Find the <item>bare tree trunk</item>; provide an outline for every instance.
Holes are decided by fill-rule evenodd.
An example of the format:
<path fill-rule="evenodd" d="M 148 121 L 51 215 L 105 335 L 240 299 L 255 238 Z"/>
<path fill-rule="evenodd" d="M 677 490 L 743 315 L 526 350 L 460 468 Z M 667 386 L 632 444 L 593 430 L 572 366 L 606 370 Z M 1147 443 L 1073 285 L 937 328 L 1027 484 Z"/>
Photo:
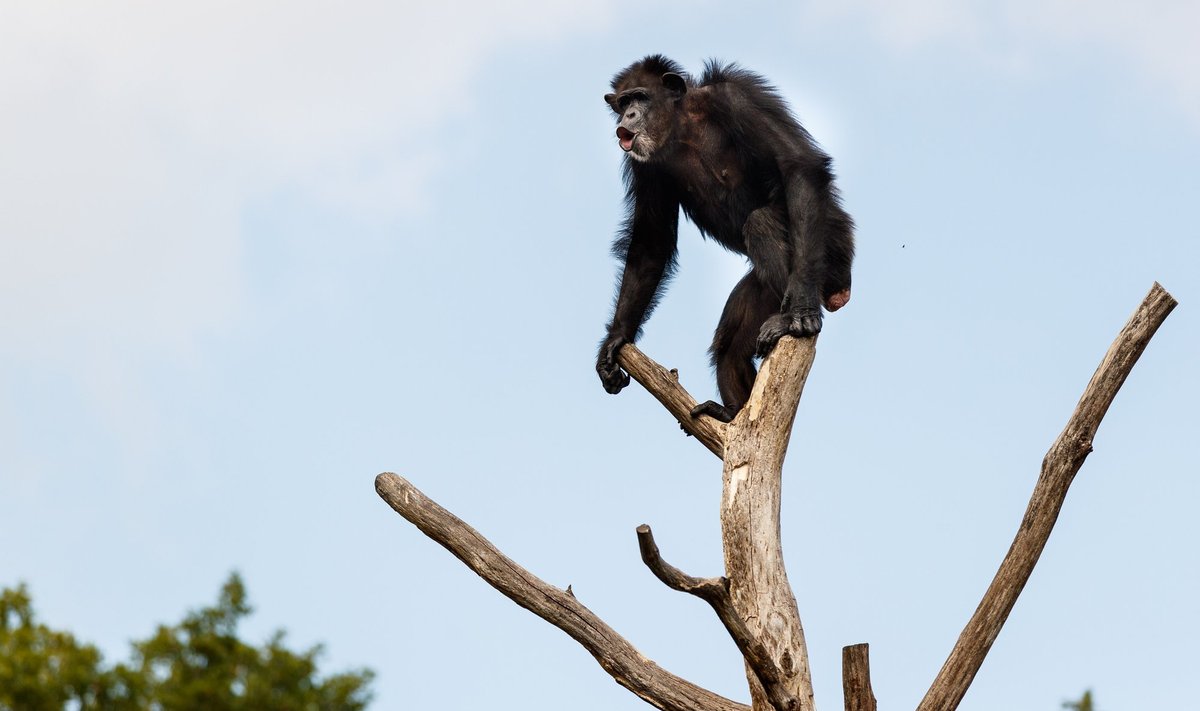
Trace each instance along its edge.
<path fill-rule="evenodd" d="M 785 689 L 798 700 L 797 710 L 811 711 L 814 707 L 810 668 L 800 616 L 784 564 L 780 526 L 782 469 L 800 396 L 815 355 L 815 338 L 797 339 L 785 337 L 763 363 L 749 401 L 726 429 L 722 501 L 720 511 L 726 571 L 734 607 L 746 622 L 752 635 L 762 644 L 781 673 Z M 754 711 L 770 711 L 772 707 L 758 682 L 758 675 L 752 667 L 748 672 Z"/>
<path fill-rule="evenodd" d="M 677 373 L 662 367 L 628 344 L 619 353 L 621 365 L 662 403 L 688 433 L 724 460 L 720 513 L 726 572 L 722 578 L 694 578 L 663 562 L 648 525 L 637 529 L 642 560 L 664 584 L 708 601 L 744 657 L 754 711 L 813 711 L 813 692 L 803 628 L 784 565 L 780 531 L 781 474 L 798 403 L 815 354 L 815 340 L 784 337 L 763 363 L 748 403 L 729 425 L 689 415 L 696 402 L 679 383 Z M 1024 586 L 1053 527 L 1071 481 L 1087 456 L 1101 419 L 1145 346 L 1177 302 L 1156 283 L 1105 357 L 1065 429 L 1047 455 L 1023 522 L 994 580 L 917 711 L 953 711 L 958 706 Z M 426 497 L 403 478 L 385 473 L 376 478 L 376 491 L 395 510 L 442 545 L 503 594 L 558 627 L 584 646 L 614 679 L 654 707 L 668 711 L 751 711 L 748 707 L 719 696 L 662 670 L 575 599 L 573 593 L 550 586 L 503 555 L 475 530 Z M 843 682 L 846 711 L 876 711 L 865 643 L 843 649 Z"/>
<path fill-rule="evenodd" d="M 748 402 L 733 421 L 723 426 L 708 417 L 692 418 L 688 414 L 695 401 L 679 386 L 677 374 L 653 363 L 633 345 L 624 346 L 619 355 L 621 365 L 676 416 L 687 431 L 696 435 L 711 451 L 724 453 L 723 490 L 720 512 L 726 572 L 724 580 L 732 608 L 743 623 L 739 630 L 725 623 L 745 657 L 753 711 L 811 711 L 814 707 L 808 656 L 798 609 L 785 569 L 781 543 L 780 514 L 782 469 L 799 400 L 815 355 L 815 338 L 783 337 L 763 362 Z M 647 563 L 668 585 L 672 585 L 648 559 Z"/>

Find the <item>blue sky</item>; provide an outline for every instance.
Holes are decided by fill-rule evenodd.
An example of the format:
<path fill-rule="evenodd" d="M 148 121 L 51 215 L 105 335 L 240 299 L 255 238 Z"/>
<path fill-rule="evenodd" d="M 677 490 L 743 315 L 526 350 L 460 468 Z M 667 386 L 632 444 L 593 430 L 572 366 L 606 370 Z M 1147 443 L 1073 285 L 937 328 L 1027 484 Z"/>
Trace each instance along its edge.
<path fill-rule="evenodd" d="M 1171 708 L 1194 696 L 1200 582 L 1197 454 L 1200 150 L 1200 6 L 1182 2 L 910 2 L 646 4 L 525 0 L 503 4 L 343 2 L 3 3 L 0 25 L 0 585 L 28 581 L 41 616 L 123 659 L 129 641 L 213 598 L 230 569 L 242 571 L 258 610 L 244 632 L 254 639 L 285 626 L 294 645 L 327 642 L 326 670 L 366 664 L 379 671 L 377 708 L 646 709 L 566 637 L 494 592 L 387 508 L 372 491 L 375 473 L 396 470 L 545 580 L 566 587 L 665 668 L 733 698 L 747 698 L 738 654 L 704 604 L 664 588 L 638 561 L 634 527 L 649 522 L 670 562 L 697 576 L 720 573 L 719 465 L 637 387 L 608 397 L 592 370 L 617 271 L 607 249 L 621 215 L 620 154 L 603 96 L 612 73 L 645 53 L 664 52 L 695 72 L 708 56 L 738 61 L 772 79 L 834 159 L 846 205 L 859 224 L 854 301 L 827 320 L 785 468 L 784 547 L 809 641 L 819 708 L 840 708 L 840 647 L 869 641 L 876 694 L 887 708 L 911 708 L 924 693 L 1011 541 L 1044 455 L 1115 334 L 1155 279 L 1181 300 L 1111 408 L 1039 565 L 962 707 L 967 710 L 1050 709 L 1092 687 L 1103 711 Z M 715 393 L 704 353 L 726 295 L 746 267 L 685 227 L 679 274 L 641 344 L 703 400 Z"/>

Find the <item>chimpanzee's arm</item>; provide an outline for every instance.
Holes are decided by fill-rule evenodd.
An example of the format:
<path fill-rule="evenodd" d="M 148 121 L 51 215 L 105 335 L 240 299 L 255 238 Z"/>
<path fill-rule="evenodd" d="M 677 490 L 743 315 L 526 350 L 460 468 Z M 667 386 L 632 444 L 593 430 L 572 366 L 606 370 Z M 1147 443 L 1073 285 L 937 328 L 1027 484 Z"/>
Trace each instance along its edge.
<path fill-rule="evenodd" d="M 791 313 L 804 322 L 803 331 L 817 333 L 821 328 L 821 287 L 826 258 L 825 251 L 832 237 L 829 210 L 836 207 L 836 200 L 830 192 L 833 178 L 828 166 L 829 158 L 808 149 L 796 157 L 781 161 L 785 179 L 790 242 L 793 246 L 791 271 L 782 311 Z"/>
<path fill-rule="evenodd" d="M 605 388 L 609 393 L 617 393 L 629 383 L 629 377 L 618 367 L 617 354 L 623 345 L 635 341 L 645 320 L 655 305 L 661 287 L 673 272 L 675 264 L 678 223 L 679 203 L 666 177 L 639 166 L 632 169 L 627 178 L 629 186 L 627 198 L 630 214 L 614 247 L 614 253 L 625 258 L 624 268 L 612 318 L 607 328 L 607 335 L 600 345 L 596 369 Z"/>
<path fill-rule="evenodd" d="M 779 313 L 769 317 L 760 330 L 757 346 L 758 355 L 765 356 L 783 335 L 803 336 L 814 335 L 822 330 L 821 291 L 827 261 L 825 251 L 833 235 L 827 233 L 836 228 L 829 216 L 830 209 L 837 209 L 836 200 L 831 191 L 832 176 L 828 168 L 828 159 L 818 151 L 806 151 L 780 160 L 787 204 L 789 240 L 791 249 L 788 280 Z"/>

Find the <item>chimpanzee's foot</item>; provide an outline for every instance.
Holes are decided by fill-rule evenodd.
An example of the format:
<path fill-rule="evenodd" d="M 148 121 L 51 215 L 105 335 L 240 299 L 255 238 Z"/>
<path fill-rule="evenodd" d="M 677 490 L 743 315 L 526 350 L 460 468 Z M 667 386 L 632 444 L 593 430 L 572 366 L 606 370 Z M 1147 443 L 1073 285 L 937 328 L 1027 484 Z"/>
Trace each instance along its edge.
<path fill-rule="evenodd" d="M 765 358 L 783 336 L 788 335 L 796 337 L 804 337 L 818 334 L 822 327 L 822 317 L 819 309 L 810 311 L 804 311 L 775 314 L 768 318 L 761 327 L 756 344 L 756 355 Z"/>
<path fill-rule="evenodd" d="M 726 423 L 730 422 L 736 414 L 736 411 L 710 400 L 695 406 L 690 413 L 694 419 L 702 415 L 708 415 L 719 421 Z"/>

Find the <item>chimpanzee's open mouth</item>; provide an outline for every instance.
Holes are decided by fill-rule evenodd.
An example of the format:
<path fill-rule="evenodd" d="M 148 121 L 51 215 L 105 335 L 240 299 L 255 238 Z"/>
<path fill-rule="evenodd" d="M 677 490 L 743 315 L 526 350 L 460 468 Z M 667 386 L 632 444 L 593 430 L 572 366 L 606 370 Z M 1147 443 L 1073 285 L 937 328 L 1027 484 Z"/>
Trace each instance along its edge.
<path fill-rule="evenodd" d="M 622 126 L 617 128 L 616 133 L 622 150 L 629 152 L 632 148 L 634 140 L 637 134 L 629 130 Z"/>

